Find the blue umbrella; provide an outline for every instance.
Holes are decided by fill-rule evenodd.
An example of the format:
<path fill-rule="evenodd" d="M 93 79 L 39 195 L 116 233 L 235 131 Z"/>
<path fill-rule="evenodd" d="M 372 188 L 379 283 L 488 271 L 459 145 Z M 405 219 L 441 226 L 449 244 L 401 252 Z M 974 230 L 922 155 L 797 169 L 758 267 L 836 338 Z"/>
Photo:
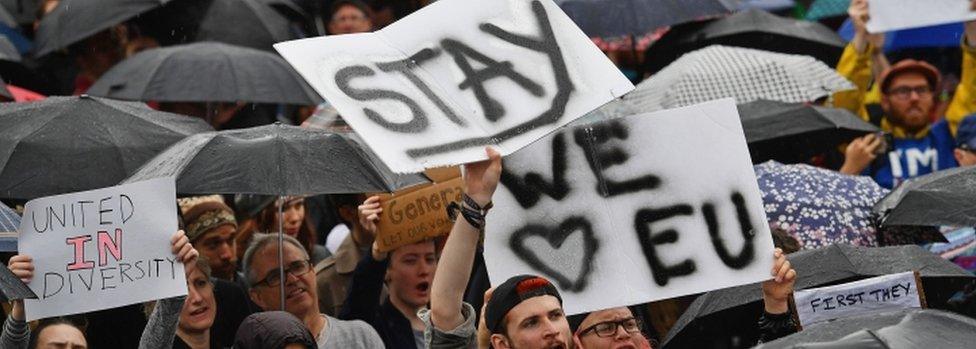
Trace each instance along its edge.
<path fill-rule="evenodd" d="M 785 165 L 772 160 L 754 167 L 768 220 L 771 227 L 782 229 L 789 233 L 801 243 L 803 249 L 813 249 L 839 243 L 870 247 L 878 246 L 877 232 L 872 215 L 872 208 L 875 203 L 887 194 L 888 190 L 878 186 L 870 177 L 845 175 L 837 172 L 802 164 L 796 165 Z"/>
<path fill-rule="evenodd" d="M 941 25 L 901 30 L 886 33 L 885 38 L 885 52 L 890 52 L 910 48 L 945 47 L 959 47 L 964 30 L 964 27 L 962 23 L 952 23 Z M 843 38 L 849 42 L 854 36 L 854 30 L 853 23 L 848 18 L 839 29 L 838 34 Z"/>
<path fill-rule="evenodd" d="M 0 252 L 13 252 L 17 250 L 17 242 L 16 233 L 20 225 L 21 218 L 15 211 L 4 204 L 0 202 Z"/>

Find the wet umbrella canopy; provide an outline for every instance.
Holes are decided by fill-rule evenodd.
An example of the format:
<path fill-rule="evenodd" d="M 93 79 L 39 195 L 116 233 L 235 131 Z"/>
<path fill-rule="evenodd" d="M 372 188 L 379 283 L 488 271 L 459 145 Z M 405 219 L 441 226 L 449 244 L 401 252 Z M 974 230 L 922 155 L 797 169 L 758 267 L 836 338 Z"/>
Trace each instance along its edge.
<path fill-rule="evenodd" d="M 774 52 L 806 55 L 811 56 L 831 66 L 836 64 L 846 44 L 840 36 L 829 28 L 819 23 L 782 17 L 760 10 L 753 9 L 736 13 L 730 16 L 705 22 L 686 23 L 673 27 L 649 48 L 648 69 L 653 72 L 659 70 L 685 53 L 711 45 L 722 45 L 760 49 Z"/>
<path fill-rule="evenodd" d="M 946 170 L 915 178 L 901 184 L 875 205 L 874 211 L 882 217 L 881 226 L 938 226 L 942 225 L 963 226 L 976 226 L 976 176 L 976 167 L 965 167 Z"/>
<path fill-rule="evenodd" d="M 785 54 L 753 49 L 714 45 L 686 54 L 640 84 L 632 91 L 624 96 L 623 100 L 643 112 L 687 106 L 717 99 L 731 97 L 738 103 L 746 103 L 760 99 L 797 103 L 812 102 L 836 92 L 855 88 L 852 84 L 827 65 L 809 56 Z"/>
<path fill-rule="evenodd" d="M 863 176 L 851 176 L 832 171 L 803 164 L 793 165 L 785 165 L 771 161 L 754 167 L 766 214 L 769 220 L 770 226 L 782 229 L 797 239 L 803 249 L 814 249 L 838 243 L 872 247 L 878 244 L 871 208 L 876 201 L 889 192 L 885 189 L 879 186 L 871 178 Z"/>
<path fill-rule="evenodd" d="M 391 192 L 403 187 L 428 182 L 423 175 L 396 175 L 348 135 L 275 123 L 277 124 L 244 129 L 197 134 L 177 143 L 148 162 L 125 182 L 132 182 L 151 178 L 177 176 L 177 194 L 211 194 L 216 193 L 239 194 L 290 195 L 332 194 L 374 192 Z"/>
<path fill-rule="evenodd" d="M 565 13 L 590 37 L 640 36 L 656 29 L 678 23 L 731 12 L 736 8 L 736 1 L 730 0 L 556 0 Z"/>
<path fill-rule="evenodd" d="M 87 38 L 95 34 L 169 2 L 171 0 L 61 0 L 53 11 L 43 17 L 35 35 L 35 56 L 42 56 L 63 48 Z"/>
<path fill-rule="evenodd" d="M 87 92 L 92 95 L 127 100 L 173 102 L 230 102 L 277 103 L 303 105 L 316 105 L 322 100 L 283 58 L 275 54 L 254 49 L 213 42 L 205 42 L 154 49 L 141 52 L 121 62 L 105 73 Z"/>
<path fill-rule="evenodd" d="M 915 245 L 873 248 L 837 244 L 820 249 L 797 252 L 787 256 L 797 273 L 796 289 L 804 289 L 848 282 L 870 277 L 916 270 L 920 273 L 928 304 L 933 308 L 944 307 L 948 299 L 967 282 L 976 277 L 957 266 Z M 710 292 L 698 297 L 678 320 L 664 341 L 664 348 L 697 348 L 724 341 L 734 335 L 739 336 L 746 343 L 754 343 L 759 336 L 756 324 L 763 310 L 761 283 L 755 283 Z"/>
<path fill-rule="evenodd" d="M 52 97 L 35 103 L 0 103 L 0 198 L 27 199 L 112 186 L 132 173 L 141 165 L 166 148 L 189 135 L 213 129 L 200 119 L 152 110 L 142 103 L 126 102 L 84 96 L 76 97 Z"/>
<path fill-rule="evenodd" d="M 765 100 L 759 100 L 738 105 L 738 109 L 753 162 L 757 163 L 772 160 L 789 163 L 804 162 L 816 155 L 836 150 L 839 145 L 866 134 L 881 131 L 878 127 L 864 121 L 857 116 L 844 109 L 813 106 L 797 103 L 788 103 Z"/>
<path fill-rule="evenodd" d="M 262 0 L 171 0 L 166 6 L 142 16 L 139 20 L 140 25 L 146 29 L 147 34 L 156 38 L 165 46 L 204 41 L 214 41 L 273 52 L 272 44 L 296 38 L 289 32 L 289 22 L 286 18 Z"/>
<path fill-rule="evenodd" d="M 795 334 L 758 346 L 757 349 L 790 348 L 843 349 L 854 348 L 955 348 L 972 347 L 976 332 L 976 320 L 965 316 L 944 311 L 928 309 L 905 309 L 905 310 L 867 316 L 841 319 L 815 325 Z"/>

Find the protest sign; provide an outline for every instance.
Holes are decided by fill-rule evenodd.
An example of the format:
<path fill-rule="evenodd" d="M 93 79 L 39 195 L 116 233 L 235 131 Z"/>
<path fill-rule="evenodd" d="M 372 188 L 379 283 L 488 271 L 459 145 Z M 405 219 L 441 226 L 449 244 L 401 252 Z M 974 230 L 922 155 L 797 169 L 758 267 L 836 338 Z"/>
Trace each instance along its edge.
<path fill-rule="evenodd" d="M 881 33 L 889 31 L 937 25 L 942 24 L 976 20 L 976 12 L 970 10 L 970 0 L 965 0 L 871 0 L 869 8 L 870 19 L 867 24 L 867 30 L 872 33 Z"/>
<path fill-rule="evenodd" d="M 329 36 L 278 43 L 274 47 L 342 116 L 393 171 L 414 174 L 426 168 L 465 163 L 486 158 L 483 147 L 490 145 L 507 155 L 588 112 L 633 89 L 632 85 L 552 0 L 440 0 L 374 33 Z"/>
<path fill-rule="evenodd" d="M 463 184 L 458 167 L 454 167 L 446 169 L 428 170 L 427 175 L 434 183 L 407 188 L 393 194 L 379 194 L 383 212 L 377 225 L 378 235 L 376 239 L 379 250 L 386 252 L 402 246 L 449 233 L 453 225 L 447 213 L 447 205 L 451 202 L 460 202 L 463 191 Z"/>
<path fill-rule="evenodd" d="M 497 284 L 516 274 L 533 274 L 549 278 L 560 289 L 568 314 L 641 303 L 770 279 L 773 246 L 740 120 L 733 99 L 723 99 L 693 106 L 599 122 L 557 132 L 504 159 L 501 184 L 493 197 L 494 207 L 487 217 L 485 257 L 492 284 Z"/>
<path fill-rule="evenodd" d="M 797 317 L 801 326 L 806 326 L 820 322 L 853 316 L 859 316 L 907 308 L 925 308 L 924 292 L 919 286 L 917 272 L 905 272 L 903 273 L 886 275 L 843 284 L 806 290 L 796 291 L 793 296 Z"/>
<path fill-rule="evenodd" d="M 95 190 L 35 199 L 27 203 L 19 231 L 20 253 L 31 256 L 34 264 L 34 277 L 28 285 L 39 297 L 35 300 L 25 300 L 27 320 L 87 312 L 187 294 L 183 264 L 172 254 L 170 238 L 177 230 L 177 214 L 174 177 L 150 180 Z"/>

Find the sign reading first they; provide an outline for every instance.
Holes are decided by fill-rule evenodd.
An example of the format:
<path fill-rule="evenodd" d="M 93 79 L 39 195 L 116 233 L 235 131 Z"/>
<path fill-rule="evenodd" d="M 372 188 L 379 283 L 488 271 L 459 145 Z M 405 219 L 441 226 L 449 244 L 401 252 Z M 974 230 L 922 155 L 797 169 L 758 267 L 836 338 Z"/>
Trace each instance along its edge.
<path fill-rule="evenodd" d="M 19 253 L 31 256 L 34 264 L 34 277 L 28 285 L 39 298 L 25 300 L 27 320 L 88 312 L 187 294 L 183 264 L 172 254 L 170 238 L 178 230 L 175 197 L 175 182 L 173 178 L 161 178 L 113 187 L 36 199 L 27 203 L 19 232 Z"/>
<path fill-rule="evenodd" d="M 507 155 L 560 127 L 633 89 L 632 85 L 552 0 L 441 0 L 377 32 L 312 38 L 275 44 L 275 48 L 330 103 L 393 171 L 416 173 L 428 168 L 465 163 L 486 158 L 484 147 L 490 145 Z"/>

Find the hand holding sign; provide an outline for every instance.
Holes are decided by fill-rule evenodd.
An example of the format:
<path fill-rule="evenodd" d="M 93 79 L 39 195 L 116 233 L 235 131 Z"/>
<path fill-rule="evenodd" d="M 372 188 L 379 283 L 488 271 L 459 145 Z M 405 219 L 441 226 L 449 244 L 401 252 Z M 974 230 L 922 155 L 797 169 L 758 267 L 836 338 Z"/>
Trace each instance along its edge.
<path fill-rule="evenodd" d="M 772 314 L 782 314 L 788 312 L 788 300 L 793 291 L 797 275 L 781 249 L 776 248 L 774 254 L 775 261 L 771 272 L 773 279 L 762 283 L 764 304 L 766 312 Z"/>

